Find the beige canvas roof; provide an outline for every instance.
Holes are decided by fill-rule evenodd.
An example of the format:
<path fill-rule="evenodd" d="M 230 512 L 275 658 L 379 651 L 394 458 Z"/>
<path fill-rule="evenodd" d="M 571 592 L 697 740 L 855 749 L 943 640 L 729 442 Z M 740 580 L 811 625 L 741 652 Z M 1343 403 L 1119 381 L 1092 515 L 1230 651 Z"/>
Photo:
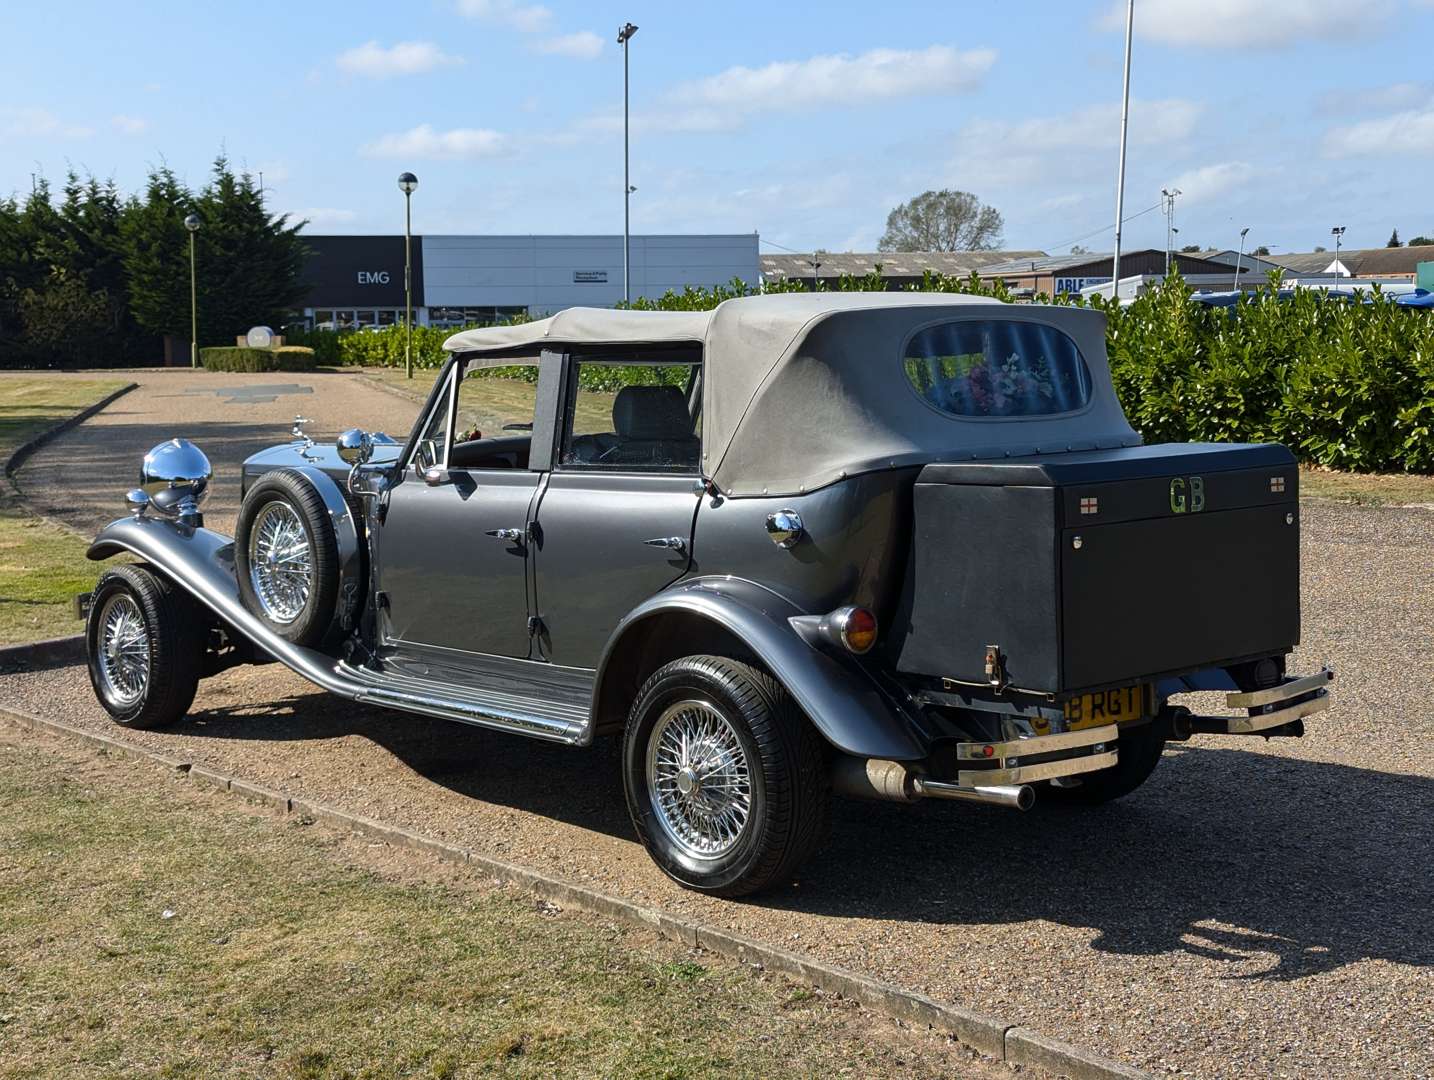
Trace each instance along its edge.
<path fill-rule="evenodd" d="M 1075 307 L 1014 305 L 966 294 L 898 292 L 774 293 L 734 299 L 704 312 L 660 312 L 573 308 L 536 322 L 458 332 L 444 343 L 448 351 L 473 355 L 547 346 L 703 343 L 703 472 L 729 495 L 788 495 L 809 491 L 858 472 L 934 460 L 1030 452 L 1030 448 L 1133 444 L 1138 441 L 1116 402 L 1105 358 L 1103 315 Z M 1004 421 L 957 420 L 928 406 L 906 382 L 901 362 L 903 344 L 914 329 L 946 317 L 1010 319 L 1054 323 L 1075 339 L 1091 370 L 1096 397 L 1078 416 Z"/>

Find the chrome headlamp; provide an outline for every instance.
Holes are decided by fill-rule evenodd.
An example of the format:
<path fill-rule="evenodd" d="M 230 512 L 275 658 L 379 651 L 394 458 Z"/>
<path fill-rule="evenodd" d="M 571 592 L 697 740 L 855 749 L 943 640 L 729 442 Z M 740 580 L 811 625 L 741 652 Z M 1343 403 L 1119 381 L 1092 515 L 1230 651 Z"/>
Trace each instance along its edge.
<path fill-rule="evenodd" d="M 140 488 L 149 498 L 149 506 L 159 513 L 196 526 L 203 523 L 199 508 L 207 496 L 213 472 L 212 467 L 206 456 L 197 446 L 185 439 L 175 438 L 151 448 L 144 458 L 140 478 Z"/>

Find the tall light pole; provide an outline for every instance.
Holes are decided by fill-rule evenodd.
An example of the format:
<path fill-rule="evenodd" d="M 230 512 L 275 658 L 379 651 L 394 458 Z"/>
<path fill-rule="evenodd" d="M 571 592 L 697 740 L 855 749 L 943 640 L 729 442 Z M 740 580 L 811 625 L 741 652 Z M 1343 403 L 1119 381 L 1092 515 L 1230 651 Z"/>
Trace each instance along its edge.
<path fill-rule="evenodd" d="M 1115 234 L 1112 267 L 1112 300 L 1119 305 L 1120 259 L 1121 255 L 1123 212 L 1123 199 L 1126 165 L 1126 155 L 1134 4 L 1134 0 L 1128 0 L 1126 27 L 1122 105 L 1115 217 Z"/>
<path fill-rule="evenodd" d="M 189 233 L 189 253 L 191 285 L 191 368 L 198 368 L 197 327 L 197 298 L 195 244 L 196 234 L 201 226 L 201 220 L 196 213 L 189 213 L 182 222 Z"/>
<path fill-rule="evenodd" d="M 618 31 L 617 42 L 623 47 L 624 88 L 624 201 L 623 270 L 624 301 L 630 304 L 630 195 L 634 189 L 630 184 L 629 141 L 629 84 L 628 43 L 638 30 L 637 25 L 627 22 Z"/>
<path fill-rule="evenodd" d="M 418 185 L 417 177 L 413 173 L 405 171 L 398 178 L 398 186 L 405 196 L 405 273 L 404 277 L 405 293 L 405 364 L 406 378 L 411 379 L 413 375 L 413 367 L 411 343 L 412 339 L 411 247 L 411 195 Z"/>
<path fill-rule="evenodd" d="M 1240 272 L 1244 246 L 1249 227 L 1245 227 L 1240 232 L 1240 242 L 1235 269 L 1233 288 L 1237 291 L 1240 289 L 1239 274 Z"/>
<path fill-rule="evenodd" d="M 1337 279 L 1343 276 L 1342 269 L 1342 264 L 1340 260 L 1340 254 L 1342 238 L 1347 228 L 1343 226 L 1340 226 L 1331 228 L 1331 234 L 1334 238 L 1336 246 L 1335 275 Z"/>

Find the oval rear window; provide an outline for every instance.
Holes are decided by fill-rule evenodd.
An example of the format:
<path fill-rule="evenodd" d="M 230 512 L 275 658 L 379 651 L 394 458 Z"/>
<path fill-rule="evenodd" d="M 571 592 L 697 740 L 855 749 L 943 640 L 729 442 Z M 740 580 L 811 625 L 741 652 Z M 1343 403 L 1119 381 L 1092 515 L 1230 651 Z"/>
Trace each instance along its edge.
<path fill-rule="evenodd" d="M 1011 320 L 961 320 L 933 325 L 918 332 L 907 342 L 903 363 L 906 378 L 919 395 L 931 405 L 953 416 L 965 418 L 1046 416 L 1079 410 L 1089 403 L 1092 390 L 1089 370 L 1073 340 L 1061 331 L 1042 323 Z"/>

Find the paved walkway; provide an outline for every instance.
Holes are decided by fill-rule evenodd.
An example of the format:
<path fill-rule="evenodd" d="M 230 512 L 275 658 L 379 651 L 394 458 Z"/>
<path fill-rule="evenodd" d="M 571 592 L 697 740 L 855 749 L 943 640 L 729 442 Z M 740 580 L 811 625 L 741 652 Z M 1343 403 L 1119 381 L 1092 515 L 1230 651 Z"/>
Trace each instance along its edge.
<path fill-rule="evenodd" d="M 124 514 L 123 494 L 136 485 L 143 455 L 153 446 L 176 435 L 191 439 L 208 455 L 216 473 L 205 509 L 208 526 L 232 534 L 239 503 L 239 473 L 242 460 L 259 449 L 285 441 L 296 413 L 312 418 L 306 429 L 316 441 L 330 440 L 349 427 L 387 431 L 399 440 L 407 436 L 419 406 L 372 384 L 356 372 L 235 374 L 176 369 L 160 369 L 119 375 L 141 385 L 94 417 L 35 453 L 19 471 L 17 479 L 29 502 L 38 510 L 87 532 Z"/>

